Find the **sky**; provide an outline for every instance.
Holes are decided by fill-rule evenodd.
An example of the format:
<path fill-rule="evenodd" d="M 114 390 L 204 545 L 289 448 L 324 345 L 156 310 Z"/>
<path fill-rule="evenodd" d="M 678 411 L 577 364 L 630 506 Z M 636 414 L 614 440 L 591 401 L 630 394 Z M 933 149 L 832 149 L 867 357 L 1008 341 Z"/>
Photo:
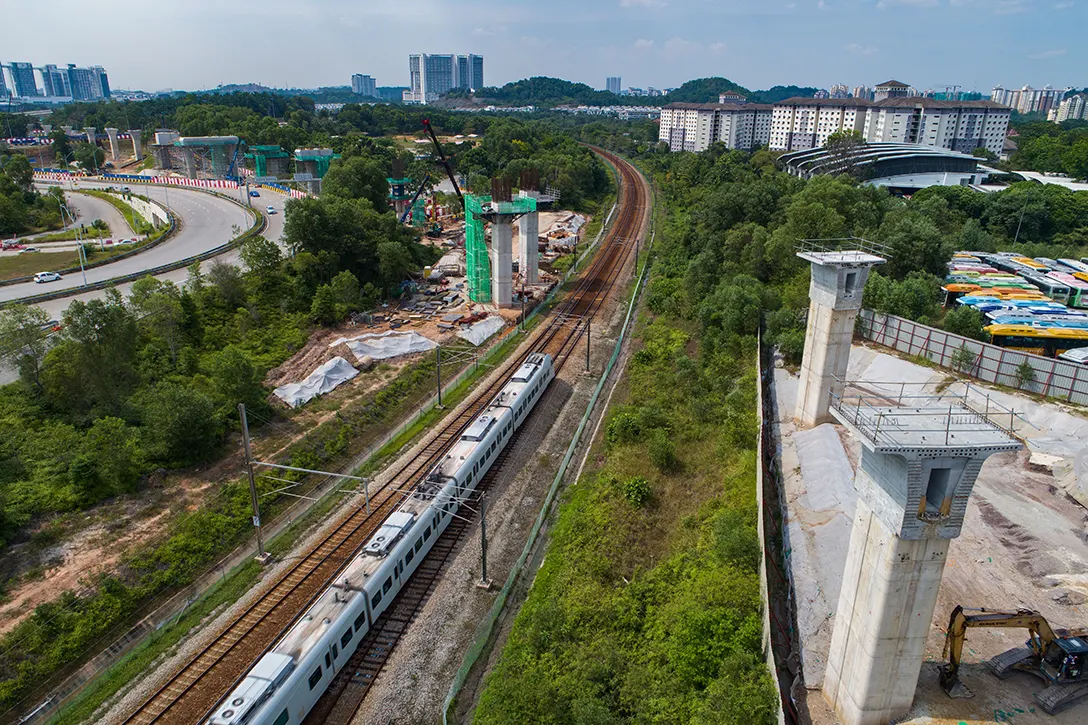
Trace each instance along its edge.
<path fill-rule="evenodd" d="M 872 85 L 893 78 L 922 89 L 951 86 L 988 91 L 993 86 L 1088 87 L 1088 0 L 497 0 L 263 0 L 249 3 L 220 0 L 43 0 L 12 2 L 4 9 L 0 61 L 105 66 L 113 88 L 149 90 L 212 88 L 220 84 L 256 82 L 275 87 L 312 87 L 349 84 L 351 73 L 372 74 L 380 85 L 407 85 L 409 52 L 483 54 L 487 86 L 537 75 L 554 76 L 603 88 L 606 76 L 621 75 L 624 87 L 673 87 L 693 78 L 724 76 L 752 90 L 787 84 L 828 88 L 833 84 Z"/>

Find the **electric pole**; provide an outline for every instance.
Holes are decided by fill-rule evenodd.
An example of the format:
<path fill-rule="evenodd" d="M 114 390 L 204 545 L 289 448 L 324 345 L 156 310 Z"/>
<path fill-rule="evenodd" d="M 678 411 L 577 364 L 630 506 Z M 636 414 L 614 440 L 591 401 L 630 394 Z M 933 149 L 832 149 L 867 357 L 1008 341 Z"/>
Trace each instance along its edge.
<path fill-rule="evenodd" d="M 264 549 L 258 499 L 254 473 L 253 460 L 251 453 L 250 441 L 246 411 L 244 403 L 239 403 L 238 408 L 242 427 L 244 451 L 252 506 L 252 518 L 255 529 L 258 553 L 258 560 L 263 562 L 269 559 Z"/>

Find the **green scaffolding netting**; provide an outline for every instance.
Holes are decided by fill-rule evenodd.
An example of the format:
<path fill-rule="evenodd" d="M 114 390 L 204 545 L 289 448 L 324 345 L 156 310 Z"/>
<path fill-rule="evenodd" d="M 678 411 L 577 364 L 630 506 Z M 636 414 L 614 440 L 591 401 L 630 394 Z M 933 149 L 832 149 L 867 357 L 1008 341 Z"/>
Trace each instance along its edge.
<path fill-rule="evenodd" d="M 415 227 L 424 227 L 426 220 L 426 209 L 425 202 L 422 198 L 417 200 L 412 206 L 412 214 L 411 212 L 412 224 Z"/>
<path fill-rule="evenodd" d="M 485 236 L 483 212 L 486 204 L 489 214 L 502 214 L 515 216 L 535 211 L 537 207 L 536 200 L 530 197 L 519 197 L 512 200 L 494 203 L 490 196 L 464 195 L 466 226 L 466 261 L 469 296 L 473 302 L 488 303 L 492 301 L 491 290 L 491 270 Z"/>
<path fill-rule="evenodd" d="M 485 237 L 484 222 L 480 215 L 482 211 L 480 199 L 472 195 L 465 195 L 466 241 L 466 270 L 470 300 L 479 303 L 488 303 L 492 301 L 491 292 L 491 271 Z"/>

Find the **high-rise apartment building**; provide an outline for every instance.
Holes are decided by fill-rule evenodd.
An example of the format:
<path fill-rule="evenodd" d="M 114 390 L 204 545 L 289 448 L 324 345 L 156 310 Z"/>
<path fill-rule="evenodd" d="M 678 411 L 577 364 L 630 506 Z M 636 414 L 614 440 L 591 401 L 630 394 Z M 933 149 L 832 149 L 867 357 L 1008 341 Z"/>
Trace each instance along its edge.
<path fill-rule="evenodd" d="M 354 74 L 351 78 L 351 86 L 354 94 L 370 97 L 377 97 L 377 91 L 376 80 L 369 75 L 361 74 Z"/>
<path fill-rule="evenodd" d="M 71 97 L 71 92 L 70 83 L 67 70 L 58 68 L 56 65 L 50 64 L 45 66 L 41 70 L 44 90 L 46 96 L 55 97 Z"/>
<path fill-rule="evenodd" d="M 1046 114 L 1050 109 L 1058 107 L 1065 96 L 1072 92 L 1073 88 L 1055 89 L 1048 85 L 1041 89 L 1035 89 L 1030 86 L 1025 86 L 1020 89 L 1006 89 L 1001 86 L 994 86 L 991 95 L 991 101 L 1010 107 L 1022 114 L 1033 113 L 1041 113 Z"/>
<path fill-rule="evenodd" d="M 944 101 L 920 98 L 893 98 L 873 104 L 868 110 L 864 132 L 866 141 L 920 144 L 948 149 L 968 154 L 982 147 L 1000 156 L 1006 138 L 1011 112 L 1010 108 L 991 101 Z"/>
<path fill-rule="evenodd" d="M 771 123 L 771 106 L 760 104 L 720 103 L 716 104 L 671 103 L 661 109 L 659 139 L 667 143 L 672 151 L 705 151 L 712 143 L 721 142 L 730 148 L 749 150 L 768 143 Z"/>
<path fill-rule="evenodd" d="M 869 102 L 852 99 L 791 98 L 773 105 L 769 144 L 770 149 L 792 151 L 816 148 L 824 145 L 831 134 L 843 131 L 863 132 Z"/>
<path fill-rule="evenodd" d="M 849 88 L 844 84 L 834 84 L 829 90 L 831 99 L 845 99 L 850 97 Z"/>
<path fill-rule="evenodd" d="M 1069 120 L 1083 120 L 1088 119 L 1088 98 L 1083 94 L 1075 94 L 1062 100 L 1058 106 L 1056 112 L 1055 122 L 1059 123 Z"/>
<path fill-rule="evenodd" d="M 467 55 L 459 56 L 448 54 L 435 55 L 429 54 L 413 54 L 409 56 L 410 89 L 403 92 L 403 101 L 407 103 L 426 103 L 434 101 L 456 88 L 470 90 L 476 90 L 483 87 L 483 56 Z"/>
<path fill-rule="evenodd" d="M 0 65 L 0 99 L 6 98 L 8 95 L 7 84 L 6 84 L 4 71 L 2 65 Z"/>
<path fill-rule="evenodd" d="M 80 68 L 72 64 L 68 64 L 67 73 L 72 99 L 76 101 L 91 101 L 109 98 L 110 93 L 106 71 L 100 66 L 94 66 L 87 68 Z"/>
<path fill-rule="evenodd" d="M 457 56 L 457 82 L 455 88 L 476 91 L 484 87 L 483 74 L 483 57 L 478 55 L 471 54 Z"/>
<path fill-rule="evenodd" d="M 10 63 L 9 69 L 11 76 L 14 96 L 26 98 L 40 96 L 35 79 L 34 69 L 31 63 L 27 62 L 13 62 Z"/>
<path fill-rule="evenodd" d="M 862 85 L 852 88 L 851 97 L 862 100 L 872 100 L 873 90 L 867 86 Z"/>
<path fill-rule="evenodd" d="M 822 147 L 831 135 L 838 132 L 858 132 L 866 142 L 921 144 L 969 154 L 981 146 L 1000 156 L 1006 136 L 1011 109 L 991 101 L 947 101 L 918 97 L 893 97 L 878 101 L 799 98 L 788 99 L 774 105 L 769 145 L 772 150 L 793 151 Z"/>
<path fill-rule="evenodd" d="M 622 78 L 619 76 L 615 76 L 606 78 L 606 90 L 610 93 L 617 95 L 620 94 L 622 87 Z"/>

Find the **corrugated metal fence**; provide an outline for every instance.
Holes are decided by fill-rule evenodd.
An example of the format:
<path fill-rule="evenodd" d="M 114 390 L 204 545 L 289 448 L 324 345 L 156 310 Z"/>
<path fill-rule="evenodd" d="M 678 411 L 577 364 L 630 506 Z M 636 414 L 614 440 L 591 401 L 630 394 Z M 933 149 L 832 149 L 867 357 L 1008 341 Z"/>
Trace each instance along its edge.
<path fill-rule="evenodd" d="M 861 310 L 856 332 L 863 338 L 909 355 L 924 357 L 936 364 L 950 368 L 984 381 L 1012 387 L 1078 404 L 1088 404 L 1088 367 L 1040 356 L 1018 352 L 957 335 L 892 315 Z M 1032 379 L 1021 385 L 1020 367 L 1026 362 L 1033 371 Z M 970 356 L 961 352 L 964 347 L 968 350 Z"/>

